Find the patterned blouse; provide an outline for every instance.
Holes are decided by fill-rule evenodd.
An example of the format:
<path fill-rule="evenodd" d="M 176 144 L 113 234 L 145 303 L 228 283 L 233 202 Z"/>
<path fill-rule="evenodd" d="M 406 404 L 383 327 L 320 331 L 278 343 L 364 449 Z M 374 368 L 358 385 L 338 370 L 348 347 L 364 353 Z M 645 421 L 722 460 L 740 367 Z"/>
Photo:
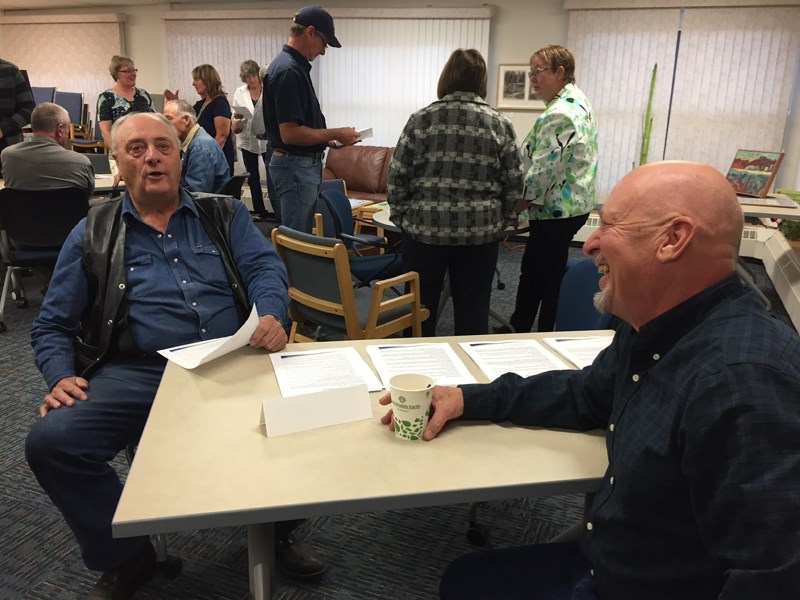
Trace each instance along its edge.
<path fill-rule="evenodd" d="M 110 89 L 101 93 L 98 99 L 97 110 L 97 121 L 110 121 L 114 122 L 121 117 L 129 113 L 146 112 L 154 112 L 150 95 L 143 89 L 139 88 L 135 88 L 134 100 L 130 101 Z"/>
<path fill-rule="evenodd" d="M 598 150 L 598 135 L 594 113 L 585 95 L 573 84 L 567 84 L 547 106 L 523 142 L 523 152 L 530 165 L 524 177 L 525 199 L 533 201 L 529 211 L 529 218 L 542 220 L 566 218 L 586 214 L 594 208 L 596 196 L 595 180 Z"/>

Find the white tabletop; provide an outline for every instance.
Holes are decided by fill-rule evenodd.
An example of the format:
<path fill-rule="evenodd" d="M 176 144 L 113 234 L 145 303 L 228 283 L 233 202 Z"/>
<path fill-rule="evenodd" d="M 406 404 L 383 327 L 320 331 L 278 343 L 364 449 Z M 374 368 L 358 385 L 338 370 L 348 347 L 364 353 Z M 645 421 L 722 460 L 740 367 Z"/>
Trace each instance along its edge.
<path fill-rule="evenodd" d="M 270 438 L 259 423 L 262 399 L 279 395 L 272 364 L 265 352 L 247 347 L 190 371 L 170 363 L 166 368 L 112 523 L 115 538 L 209 527 L 247 525 L 250 588 L 256 600 L 269 599 L 274 581 L 274 551 L 272 522 L 297 518 L 542 495 L 594 492 L 608 465 L 603 431 L 581 433 L 475 422 L 451 423 L 433 442 L 409 442 L 398 439 L 379 419 L 387 409 L 376 402 L 381 392 L 371 394 L 373 419 Z M 376 341 L 291 344 L 287 349 L 294 350 L 353 345 L 370 365 L 365 346 Z M 456 342 L 475 338 L 431 338 L 432 342 L 448 341 L 479 382 L 487 380 Z M 543 334 L 482 335 L 481 339 L 541 338 Z M 418 343 L 422 338 L 393 338 L 392 343 Z M 595 335 L 599 332 L 576 332 L 572 335 Z"/>
<path fill-rule="evenodd" d="M 246 524 L 332 514 L 516 497 L 524 495 L 573 493 L 594 490 L 607 465 L 603 432 L 579 433 L 476 423 L 453 423 L 433 442 L 419 443 L 399 441 L 378 419 L 387 410 L 376 402 L 381 393 L 373 393 L 373 419 L 268 439 L 259 421 L 261 399 L 279 394 L 271 363 L 264 352 L 246 348 L 191 371 L 168 364 L 114 518 L 113 531 L 118 537 L 196 528 Z M 479 381 L 486 379 L 458 346 L 454 348 Z M 326 345 L 354 345 L 370 365 L 363 342 L 330 342 Z M 320 348 L 318 344 L 291 344 L 291 349 Z M 539 333 L 485 338 L 538 337 Z M 464 341 L 470 338 L 436 338 L 436 341 Z"/>

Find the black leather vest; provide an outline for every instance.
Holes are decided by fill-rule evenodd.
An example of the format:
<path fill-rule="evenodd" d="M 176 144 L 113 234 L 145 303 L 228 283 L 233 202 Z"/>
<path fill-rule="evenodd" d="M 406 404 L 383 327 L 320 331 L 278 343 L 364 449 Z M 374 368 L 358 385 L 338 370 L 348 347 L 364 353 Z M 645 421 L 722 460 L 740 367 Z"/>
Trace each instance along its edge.
<path fill-rule="evenodd" d="M 88 281 L 90 303 L 81 318 L 81 333 L 74 341 L 76 373 L 85 378 L 115 354 L 136 355 L 136 348 L 127 326 L 127 306 L 125 300 L 125 281 L 124 256 L 126 227 L 121 218 L 122 196 L 92 207 L 89 211 L 84 232 L 82 265 Z M 245 287 L 235 266 L 230 244 L 230 226 L 238 200 L 228 197 L 208 196 L 194 199 L 202 225 L 218 248 L 235 300 L 241 323 L 245 321 L 250 311 L 250 305 Z"/>

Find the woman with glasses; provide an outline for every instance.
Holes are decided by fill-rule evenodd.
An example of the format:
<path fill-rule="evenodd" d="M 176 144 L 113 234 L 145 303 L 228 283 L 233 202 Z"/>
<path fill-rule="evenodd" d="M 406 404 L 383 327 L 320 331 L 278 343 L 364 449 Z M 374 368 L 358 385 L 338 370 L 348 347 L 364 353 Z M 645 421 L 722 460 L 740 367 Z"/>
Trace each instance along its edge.
<path fill-rule="evenodd" d="M 460 49 L 453 52 L 444 67 L 438 82 L 438 100 L 410 117 L 400 137 L 389 168 L 387 194 L 393 221 L 403 229 L 403 262 L 405 270 L 419 272 L 422 303 L 430 309 L 430 318 L 423 323 L 423 336 L 436 336 L 436 319 L 445 273 L 449 272 L 454 310 L 454 335 L 487 334 L 491 289 L 498 255 L 499 233 L 515 219 L 513 208 L 519 197 L 522 184 L 521 159 L 511 121 L 486 104 L 487 72 L 485 61 L 478 51 Z"/>
<path fill-rule="evenodd" d="M 598 147 L 596 122 L 592 108 L 584 93 L 575 86 L 575 61 L 570 51 L 562 46 L 549 45 L 538 50 L 531 56 L 529 77 L 532 91 L 547 105 L 523 143 L 525 166 L 523 196 L 515 208 L 518 213 L 528 212 L 530 231 L 523 257 L 514 313 L 509 320 L 516 332 L 530 332 L 538 311 L 538 331 L 553 331 L 560 285 L 565 269 L 571 240 L 586 221 L 595 204 L 595 180 Z M 509 332 L 508 327 L 499 327 L 496 332 Z"/>
<path fill-rule="evenodd" d="M 232 112 L 218 72 L 212 65 L 202 64 L 192 69 L 193 86 L 201 99 L 194 104 L 198 124 L 215 139 L 223 151 L 229 166 L 230 175 L 233 176 L 233 166 L 235 154 L 235 148 L 231 130 L 232 122 Z"/>
<path fill-rule="evenodd" d="M 97 104 L 96 122 L 99 126 L 107 149 L 111 148 L 111 139 L 110 135 L 112 124 L 118 119 L 126 114 L 140 112 L 154 112 L 150 95 L 144 89 L 136 87 L 137 70 L 132 59 L 126 56 L 114 55 L 111 60 L 109 67 L 109 71 L 116 84 L 100 94 Z"/>

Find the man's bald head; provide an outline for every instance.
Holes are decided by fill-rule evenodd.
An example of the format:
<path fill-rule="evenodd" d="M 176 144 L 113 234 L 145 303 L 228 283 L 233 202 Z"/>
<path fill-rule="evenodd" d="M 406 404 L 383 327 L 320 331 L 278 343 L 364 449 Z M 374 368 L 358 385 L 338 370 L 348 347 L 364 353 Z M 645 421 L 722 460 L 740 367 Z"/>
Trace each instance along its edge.
<path fill-rule="evenodd" d="M 612 191 L 601 211 L 602 227 L 590 236 L 583 248 L 608 273 L 601 281 L 602 292 L 596 300 L 599 308 L 613 312 L 638 328 L 648 321 L 734 272 L 743 225 L 743 216 L 735 193 L 729 182 L 717 171 L 708 165 L 679 161 L 664 161 L 643 166 L 626 175 Z"/>

